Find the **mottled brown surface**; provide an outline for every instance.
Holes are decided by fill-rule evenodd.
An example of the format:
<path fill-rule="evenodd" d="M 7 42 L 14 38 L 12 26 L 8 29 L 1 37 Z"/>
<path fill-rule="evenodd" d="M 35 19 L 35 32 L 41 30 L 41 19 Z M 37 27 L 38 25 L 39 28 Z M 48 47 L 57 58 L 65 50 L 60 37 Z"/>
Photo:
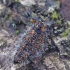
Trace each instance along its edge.
<path fill-rule="evenodd" d="M 70 20 L 70 0 L 60 0 L 61 2 L 61 12 L 60 12 L 63 17 L 64 18 L 68 20 Z"/>
<path fill-rule="evenodd" d="M 34 26 L 31 30 L 27 32 L 26 36 L 23 37 L 23 42 L 21 46 L 18 50 L 18 51 L 15 56 L 14 61 L 21 63 L 25 61 L 26 59 L 35 60 L 33 59 L 37 60 L 35 58 L 39 57 L 37 58 L 39 58 L 45 50 L 46 47 L 43 47 L 44 44 L 45 34 L 44 34 L 46 30 L 46 28 L 44 24 L 40 22 L 40 23 L 34 25 Z"/>

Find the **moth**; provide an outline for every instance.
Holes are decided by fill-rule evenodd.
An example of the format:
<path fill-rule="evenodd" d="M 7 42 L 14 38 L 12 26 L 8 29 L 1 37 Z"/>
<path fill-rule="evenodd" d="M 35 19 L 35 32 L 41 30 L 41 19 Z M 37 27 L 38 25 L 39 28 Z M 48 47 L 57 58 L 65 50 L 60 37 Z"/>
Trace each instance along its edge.
<path fill-rule="evenodd" d="M 48 51 L 48 42 L 47 44 L 48 39 L 45 43 L 46 33 L 45 35 L 46 31 L 46 26 L 43 22 L 39 22 L 35 24 L 34 25 L 30 30 L 30 32 L 29 30 L 23 38 L 23 41 L 20 47 L 17 51 L 17 52 L 14 57 L 14 64 L 21 64 L 22 63 L 26 65 L 27 64 L 30 62 L 33 62 L 34 64 L 38 63 L 38 60 L 39 62 L 42 56 L 45 52 L 47 49 Z M 46 42 L 46 46 L 45 44 Z"/>

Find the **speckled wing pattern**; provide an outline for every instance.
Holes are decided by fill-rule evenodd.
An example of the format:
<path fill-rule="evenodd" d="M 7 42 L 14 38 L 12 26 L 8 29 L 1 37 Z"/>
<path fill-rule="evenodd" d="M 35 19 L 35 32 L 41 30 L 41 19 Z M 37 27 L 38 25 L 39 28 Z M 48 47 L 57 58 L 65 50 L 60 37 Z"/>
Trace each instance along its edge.
<path fill-rule="evenodd" d="M 45 27 L 44 23 L 38 22 L 38 24 L 35 24 L 34 27 L 32 27 L 30 31 L 26 32 L 28 33 L 23 37 L 23 43 L 22 43 L 20 48 L 18 50 L 14 58 L 15 63 L 18 63 L 16 62 L 21 63 L 22 61 L 26 61 L 24 60 L 30 59 L 31 61 L 35 61 L 33 60 L 42 56 L 42 55 L 45 51 L 47 47 L 45 46 L 44 45 L 45 34 L 46 30 L 46 25 Z"/>

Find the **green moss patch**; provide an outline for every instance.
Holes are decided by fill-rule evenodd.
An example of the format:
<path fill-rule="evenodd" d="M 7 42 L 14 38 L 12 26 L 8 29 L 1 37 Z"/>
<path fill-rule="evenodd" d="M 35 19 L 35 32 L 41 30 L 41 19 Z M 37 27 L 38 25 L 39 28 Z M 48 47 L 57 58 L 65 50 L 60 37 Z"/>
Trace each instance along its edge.
<path fill-rule="evenodd" d="M 70 29 L 66 29 L 61 35 L 62 37 L 66 37 L 70 32 Z"/>
<path fill-rule="evenodd" d="M 61 23 L 61 20 L 57 20 L 58 25 L 61 25 L 62 21 Z"/>
<path fill-rule="evenodd" d="M 51 15 L 51 17 L 54 21 L 56 18 L 56 20 L 60 18 L 60 14 L 58 14 L 55 10 Z"/>

